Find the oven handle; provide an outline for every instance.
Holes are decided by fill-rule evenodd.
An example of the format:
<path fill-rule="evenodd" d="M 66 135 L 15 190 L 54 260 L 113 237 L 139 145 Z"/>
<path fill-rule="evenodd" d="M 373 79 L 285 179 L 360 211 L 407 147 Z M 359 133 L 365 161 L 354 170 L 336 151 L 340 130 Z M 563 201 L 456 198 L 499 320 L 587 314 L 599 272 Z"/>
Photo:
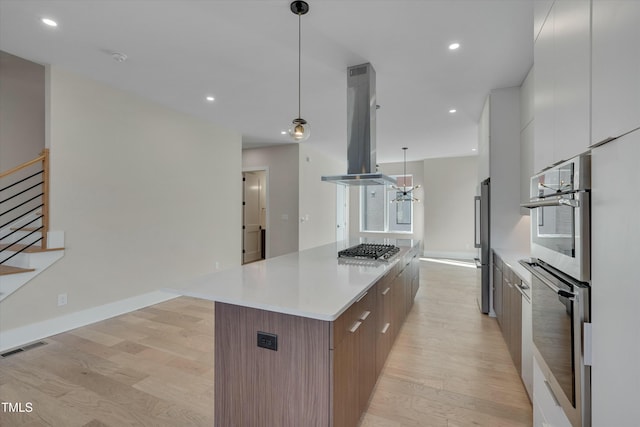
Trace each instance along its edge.
<path fill-rule="evenodd" d="M 568 299 L 572 301 L 576 301 L 577 297 L 577 295 L 573 293 L 559 288 L 553 284 L 545 280 L 541 281 L 550 288 L 560 296 Z"/>
<path fill-rule="evenodd" d="M 521 263 L 525 268 L 531 272 L 534 276 L 560 296 L 568 299 L 573 302 L 577 301 L 577 294 L 561 289 L 541 275 L 528 265 L 523 263 Z"/>
<path fill-rule="evenodd" d="M 559 198 L 549 200 L 543 199 L 535 199 L 528 203 L 522 203 L 520 206 L 524 208 L 528 208 L 531 209 L 541 207 L 566 206 L 574 208 L 580 207 L 580 201 L 575 199 Z"/>

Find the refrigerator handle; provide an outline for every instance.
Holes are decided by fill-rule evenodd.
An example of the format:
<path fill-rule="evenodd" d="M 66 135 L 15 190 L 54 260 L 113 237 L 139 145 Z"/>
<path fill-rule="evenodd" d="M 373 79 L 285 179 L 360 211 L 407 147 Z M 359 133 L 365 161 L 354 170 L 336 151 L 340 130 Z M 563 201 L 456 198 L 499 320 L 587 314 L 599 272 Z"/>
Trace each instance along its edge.
<path fill-rule="evenodd" d="M 474 248 L 481 248 L 480 228 L 481 196 L 475 196 L 474 199 Z"/>

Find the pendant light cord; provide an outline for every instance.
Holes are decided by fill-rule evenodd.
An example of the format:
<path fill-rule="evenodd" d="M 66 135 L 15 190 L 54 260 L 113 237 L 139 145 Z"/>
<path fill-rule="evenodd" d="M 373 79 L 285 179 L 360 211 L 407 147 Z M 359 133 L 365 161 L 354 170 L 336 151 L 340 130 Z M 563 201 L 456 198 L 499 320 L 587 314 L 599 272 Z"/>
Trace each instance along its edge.
<path fill-rule="evenodd" d="M 298 118 L 301 118 L 301 15 L 302 14 L 298 13 L 299 23 L 299 47 L 298 51 L 299 57 L 298 72 L 299 76 L 298 89 L 299 90 L 298 103 L 299 108 L 298 109 Z"/>

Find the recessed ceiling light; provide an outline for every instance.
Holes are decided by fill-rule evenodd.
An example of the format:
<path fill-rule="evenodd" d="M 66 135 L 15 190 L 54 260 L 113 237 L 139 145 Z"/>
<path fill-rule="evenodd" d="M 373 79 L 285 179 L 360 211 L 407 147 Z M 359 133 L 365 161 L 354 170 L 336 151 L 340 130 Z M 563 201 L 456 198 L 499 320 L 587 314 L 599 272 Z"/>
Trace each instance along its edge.
<path fill-rule="evenodd" d="M 58 26 L 57 22 L 49 18 L 42 18 L 41 21 L 42 22 L 46 25 L 53 27 L 57 27 Z"/>
<path fill-rule="evenodd" d="M 212 96 L 207 96 L 206 99 L 208 102 L 212 102 L 216 99 Z"/>
<path fill-rule="evenodd" d="M 457 43 L 453 43 L 449 45 L 449 49 L 451 50 L 455 50 L 459 48 L 460 46 L 460 44 L 456 42 Z"/>
<path fill-rule="evenodd" d="M 472 148 L 472 152 L 473 150 L 474 152 L 478 150 L 476 148 Z"/>
<path fill-rule="evenodd" d="M 126 54 L 118 52 L 113 52 L 111 53 L 112 59 L 116 62 L 121 63 L 126 61 L 128 58 Z"/>
<path fill-rule="evenodd" d="M 457 110 L 455 109 L 450 109 L 449 112 L 450 113 L 452 114 L 457 112 Z"/>
<path fill-rule="evenodd" d="M 287 131 L 284 131 L 284 130 L 280 132 L 282 135 L 286 135 L 287 133 Z"/>

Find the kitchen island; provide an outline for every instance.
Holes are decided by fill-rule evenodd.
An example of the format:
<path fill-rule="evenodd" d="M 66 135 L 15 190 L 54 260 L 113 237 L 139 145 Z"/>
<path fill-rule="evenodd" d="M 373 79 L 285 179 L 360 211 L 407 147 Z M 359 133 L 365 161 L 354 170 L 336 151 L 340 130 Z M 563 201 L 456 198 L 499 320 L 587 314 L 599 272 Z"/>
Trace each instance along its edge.
<path fill-rule="evenodd" d="M 197 279 L 180 291 L 183 295 L 215 300 L 215 426 L 258 426 L 356 426 L 367 405 L 371 393 L 400 327 L 412 305 L 419 283 L 418 266 L 420 241 L 387 239 L 376 243 L 394 244 L 402 249 L 391 261 L 345 261 L 337 258 L 337 252 L 362 240 L 338 242 L 218 272 Z"/>

